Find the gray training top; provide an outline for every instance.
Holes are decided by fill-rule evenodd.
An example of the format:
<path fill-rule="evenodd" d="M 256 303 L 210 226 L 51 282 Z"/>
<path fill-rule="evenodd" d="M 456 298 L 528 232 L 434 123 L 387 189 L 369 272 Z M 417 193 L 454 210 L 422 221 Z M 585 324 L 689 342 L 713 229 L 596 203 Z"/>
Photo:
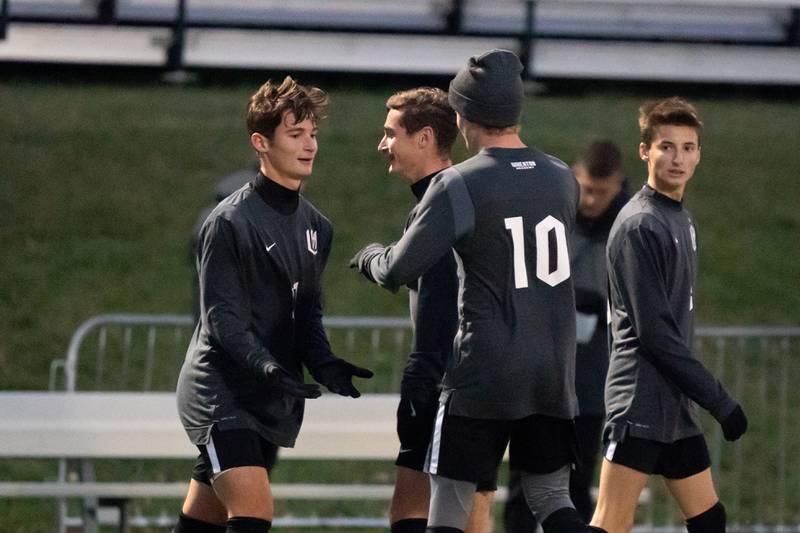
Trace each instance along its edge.
<path fill-rule="evenodd" d="M 694 290 L 697 274 L 697 236 L 693 220 L 681 204 L 645 185 L 621 211 L 611 230 L 607 250 L 607 266 L 609 275 L 610 363 L 606 384 L 605 400 L 607 413 L 606 439 L 623 441 L 627 435 L 667 443 L 703 433 L 696 415 L 695 401 L 720 421 L 734 410 L 736 404 L 719 382 L 692 353 L 694 308 Z"/>
<path fill-rule="evenodd" d="M 314 207 L 295 191 L 288 190 L 259 174 L 255 179 L 221 202 L 211 213 L 201 229 L 197 255 L 200 291 L 200 319 L 187 351 L 177 387 L 180 418 L 193 444 L 206 444 L 213 425 L 219 429 L 250 428 L 275 445 L 293 447 L 303 416 L 304 400 L 287 394 L 264 378 L 264 365 L 276 361 L 297 380 L 303 381 L 303 364 L 312 371 L 333 358 L 322 324 L 320 279 L 329 254 L 332 237 L 332 226 Z"/>
<path fill-rule="evenodd" d="M 453 341 L 458 323 L 457 313 L 458 281 L 456 260 L 452 252 L 443 255 L 438 262 L 417 279 L 407 284 L 409 291 L 409 307 L 414 333 L 413 351 L 410 355 L 404 371 L 401 387 L 401 396 L 436 406 L 440 387 L 447 363 L 452 355 Z M 412 185 L 411 189 L 418 202 L 422 199 L 435 174 L 423 178 Z M 405 227 L 408 228 L 417 216 L 419 203 L 417 203 L 409 214 Z"/>
<path fill-rule="evenodd" d="M 418 206 L 417 216 L 400 240 L 371 259 L 368 272 L 380 285 L 392 289 L 418 277 L 453 248 L 459 263 L 459 326 L 454 343 L 454 356 L 444 378 L 443 398 L 450 398 L 449 413 L 476 418 L 516 420 L 536 413 L 571 420 L 577 411 L 574 384 L 575 332 L 574 292 L 569 267 L 569 237 L 574 225 L 579 191 L 568 165 L 533 148 L 487 148 L 471 158 L 438 174 Z"/>

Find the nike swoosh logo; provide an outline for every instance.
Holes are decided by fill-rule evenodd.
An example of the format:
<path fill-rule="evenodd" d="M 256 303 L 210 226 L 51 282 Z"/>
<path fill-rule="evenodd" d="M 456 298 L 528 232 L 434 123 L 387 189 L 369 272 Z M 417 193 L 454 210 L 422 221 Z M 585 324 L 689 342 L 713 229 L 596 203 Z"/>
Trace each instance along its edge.
<path fill-rule="evenodd" d="M 273 247 L 278 243 L 274 242 L 270 245 L 266 246 L 267 253 L 268 252 L 270 252 Z"/>

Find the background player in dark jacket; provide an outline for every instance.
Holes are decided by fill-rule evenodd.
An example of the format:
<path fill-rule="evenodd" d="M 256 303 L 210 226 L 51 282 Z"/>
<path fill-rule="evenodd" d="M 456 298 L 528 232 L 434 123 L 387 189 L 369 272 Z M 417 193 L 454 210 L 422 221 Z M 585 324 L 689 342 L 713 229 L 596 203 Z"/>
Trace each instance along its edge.
<path fill-rule="evenodd" d="M 496 50 L 471 58 L 450 83 L 449 100 L 456 111 L 460 131 L 475 156 L 438 174 L 418 206 L 416 218 L 395 246 L 369 245 L 352 260 L 366 277 L 392 290 L 418 277 L 454 248 L 459 262 L 459 324 L 452 363 L 446 371 L 426 470 L 432 475 L 428 532 L 464 532 L 478 482 L 494 475 L 510 440 L 510 467 L 526 471 L 522 482 L 531 507 L 541 517 L 545 531 L 584 529 L 568 495 L 569 464 L 574 460 L 573 418 L 577 409 L 574 387 L 575 326 L 574 293 L 569 266 L 568 239 L 574 225 L 579 188 L 567 164 L 524 144 L 518 135 L 523 96 L 520 60 L 510 51 Z"/>
<path fill-rule="evenodd" d="M 182 424 L 200 453 L 175 532 L 262 533 L 270 529 L 274 506 L 266 466 L 276 446 L 292 447 L 301 425 L 305 399 L 320 396 L 319 385 L 303 383 L 303 364 L 317 380 L 335 393 L 358 397 L 351 377 L 370 377 L 372 373 L 333 356 L 322 325 L 320 280 L 330 249 L 333 231 L 329 222 L 298 193 L 303 181 L 310 176 L 317 150 L 316 127 L 328 97 L 318 88 L 301 86 L 288 76 L 280 85 L 267 82 L 251 98 L 246 112 L 251 144 L 259 156 L 260 170 L 253 180 L 220 203 L 209 216 L 201 229 L 197 254 L 200 292 L 200 320 L 190 343 L 178 383 L 178 406 Z"/>
<path fill-rule="evenodd" d="M 647 184 L 623 207 L 611 230 L 607 248 L 607 266 L 609 277 L 610 360 L 605 397 L 607 420 L 598 501 L 592 523 L 612 533 L 625 533 L 632 527 L 638 498 L 650 475 L 661 475 L 684 515 L 689 533 L 725 532 L 725 511 L 717 496 L 711 474 L 708 451 L 696 413 L 696 403 L 720 422 L 726 439 L 735 441 L 746 431 L 747 423 L 743 411 L 692 352 L 698 241 L 694 220 L 682 204 L 685 188 L 700 160 L 700 134 L 702 123 L 694 107 L 682 99 L 672 98 L 644 104 L 640 109 L 640 156 L 648 166 Z"/>
<path fill-rule="evenodd" d="M 606 317 L 607 303 L 607 276 L 605 260 L 606 241 L 615 218 L 630 197 L 626 189 L 620 150 L 612 141 L 596 140 L 586 146 L 573 165 L 573 171 L 580 186 L 580 200 L 570 256 L 571 271 L 576 293 L 577 349 L 575 369 L 579 414 L 574 421 L 578 443 L 579 460 L 570 474 L 570 496 L 582 518 L 587 521 L 591 519 L 594 508 L 590 493 L 599 451 L 604 420 L 604 389 L 608 363 L 608 349 Z M 512 470 L 509 485 L 509 496 L 506 506 L 505 519 L 506 533 L 525 533 L 536 530 L 536 522 L 525 501 L 519 482 L 519 473 Z"/>
<path fill-rule="evenodd" d="M 453 340 L 457 326 L 458 279 L 454 254 L 447 253 L 418 279 L 408 283 L 410 312 L 414 331 L 414 348 L 408 359 L 401 386 L 401 398 L 397 413 L 397 431 L 400 442 L 395 487 L 390 510 L 391 529 L 393 533 L 423 533 L 426 529 L 430 490 L 429 476 L 423 470 L 434 424 L 441 384 L 446 365 L 452 354 Z M 409 184 L 417 202 L 423 197 L 434 175 L 451 165 L 451 150 L 458 133 L 454 111 L 450 106 L 445 92 L 437 88 L 421 87 L 393 94 L 387 101 L 387 114 L 378 150 L 386 157 L 389 171 L 398 175 Z M 480 484 L 467 532 L 489 532 L 492 491 L 497 487 L 492 482 Z M 417 214 L 416 206 L 407 217 L 406 228 L 412 223 Z"/>

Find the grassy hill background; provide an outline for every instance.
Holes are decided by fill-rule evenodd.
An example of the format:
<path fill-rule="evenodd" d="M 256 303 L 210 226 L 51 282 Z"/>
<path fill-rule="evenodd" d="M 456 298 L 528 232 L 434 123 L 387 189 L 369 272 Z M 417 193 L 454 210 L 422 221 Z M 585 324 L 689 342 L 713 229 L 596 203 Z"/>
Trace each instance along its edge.
<path fill-rule="evenodd" d="M 0 84 L 0 389 L 45 389 L 50 360 L 64 356 L 70 336 L 78 325 L 95 314 L 111 312 L 189 313 L 191 300 L 189 238 L 201 210 L 213 201 L 213 186 L 224 176 L 252 162 L 243 121 L 244 102 L 262 81 L 171 86 L 139 80 L 101 81 L 92 78 L 63 81 L 7 77 Z M 706 90 L 689 94 L 706 120 L 701 163 L 686 200 L 700 228 L 701 276 L 698 303 L 701 325 L 797 324 L 800 305 L 800 154 L 800 100 Z M 409 191 L 397 178 L 388 176 L 376 148 L 383 123 L 385 98 L 400 86 L 362 88 L 355 82 L 339 82 L 331 92 L 332 109 L 320 132 L 320 151 L 307 195 L 334 223 L 336 234 L 326 280 L 328 314 L 406 314 L 405 294 L 392 295 L 369 286 L 346 267 L 349 257 L 366 242 L 396 240 L 412 200 Z M 523 139 L 567 161 L 593 136 L 605 136 L 621 144 L 633 189 L 643 184 L 644 167 L 637 157 L 637 107 L 646 98 L 671 95 L 676 89 L 656 87 L 615 89 L 607 86 L 582 93 L 559 91 L 529 97 L 525 105 Z M 8 531 L 47 531 L 53 522 L 52 503 L 0 501 Z M 54 464 L 7 461 L 0 465 L 0 477 L 40 479 L 52 473 Z M 286 464 L 278 473 L 291 478 L 293 467 Z M 459 145 L 457 161 L 467 156 Z"/>
<path fill-rule="evenodd" d="M 249 164 L 252 158 L 243 123 L 244 102 L 262 80 L 230 85 L 165 86 L 155 83 L 83 81 L 45 83 L 31 78 L 0 81 L 0 279 L 0 382 L 3 388 L 45 388 L 49 360 L 63 356 L 72 330 L 93 314 L 118 311 L 185 314 L 190 308 L 189 236 L 201 209 L 213 201 L 212 188 L 220 178 Z M 707 94 L 693 97 L 706 121 L 701 163 L 686 200 L 699 225 L 701 253 L 700 316 L 701 324 L 796 324 L 800 305 L 800 209 L 800 155 L 800 108 L 797 101 Z M 394 88 L 360 89 L 340 87 L 331 91 L 332 109 L 320 132 L 320 151 L 307 195 L 335 223 L 336 237 L 326 280 L 328 314 L 405 314 L 404 295 L 393 296 L 368 286 L 346 267 L 348 258 L 365 242 L 397 239 L 412 198 L 406 186 L 388 174 L 376 150 L 384 117 L 384 100 Z M 657 89 L 616 91 L 606 88 L 594 93 L 530 96 L 525 104 L 523 139 L 567 161 L 593 136 L 607 136 L 623 147 L 627 172 L 635 189 L 642 185 L 644 168 L 637 158 L 636 110 L 644 98 L 672 92 Z M 466 156 L 459 140 L 458 159 Z"/>

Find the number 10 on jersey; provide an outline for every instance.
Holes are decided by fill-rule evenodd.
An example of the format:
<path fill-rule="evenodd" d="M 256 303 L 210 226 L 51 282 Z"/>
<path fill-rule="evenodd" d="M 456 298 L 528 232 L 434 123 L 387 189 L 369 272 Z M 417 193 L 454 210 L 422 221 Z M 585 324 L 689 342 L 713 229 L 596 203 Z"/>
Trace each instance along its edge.
<path fill-rule="evenodd" d="M 536 255 L 536 276 L 545 283 L 554 287 L 570 277 L 570 268 L 566 234 L 564 224 L 552 216 L 549 215 L 535 225 Z M 504 218 L 505 228 L 511 232 L 513 248 L 513 256 L 515 287 L 519 289 L 528 288 L 528 276 L 525 259 L 525 249 L 523 219 L 521 216 Z M 555 270 L 550 270 L 551 249 L 549 235 L 553 231 L 555 244 Z"/>

